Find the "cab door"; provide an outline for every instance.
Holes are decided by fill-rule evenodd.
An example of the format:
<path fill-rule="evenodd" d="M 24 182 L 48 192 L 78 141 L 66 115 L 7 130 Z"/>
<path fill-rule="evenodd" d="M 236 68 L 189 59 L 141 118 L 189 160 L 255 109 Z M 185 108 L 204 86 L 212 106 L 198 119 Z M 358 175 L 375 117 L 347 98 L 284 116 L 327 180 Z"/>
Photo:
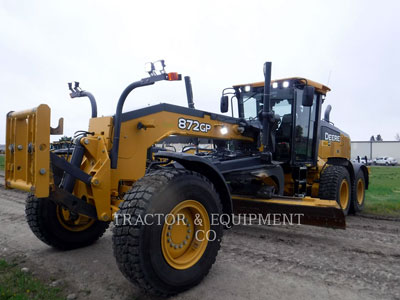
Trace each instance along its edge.
<path fill-rule="evenodd" d="M 317 160 L 317 154 L 318 126 L 320 111 L 320 96 L 316 93 L 314 94 L 314 98 L 312 106 L 306 107 L 302 105 L 302 100 L 303 90 L 296 88 L 295 93 L 294 121 L 292 130 L 293 134 L 292 138 L 293 138 L 292 144 L 294 145 L 292 153 L 292 163 L 295 165 L 310 164 L 315 165 Z"/>

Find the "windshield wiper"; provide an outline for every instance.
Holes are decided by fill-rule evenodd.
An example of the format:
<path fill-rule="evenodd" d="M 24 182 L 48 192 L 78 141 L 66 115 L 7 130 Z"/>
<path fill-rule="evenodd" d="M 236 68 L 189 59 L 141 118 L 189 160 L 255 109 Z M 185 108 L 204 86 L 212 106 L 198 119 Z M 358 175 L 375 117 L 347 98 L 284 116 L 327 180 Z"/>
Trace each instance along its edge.
<path fill-rule="evenodd" d="M 259 93 L 256 92 L 254 93 L 250 96 L 244 100 L 243 99 L 243 103 L 247 102 L 250 98 L 254 98 L 252 97 Z"/>

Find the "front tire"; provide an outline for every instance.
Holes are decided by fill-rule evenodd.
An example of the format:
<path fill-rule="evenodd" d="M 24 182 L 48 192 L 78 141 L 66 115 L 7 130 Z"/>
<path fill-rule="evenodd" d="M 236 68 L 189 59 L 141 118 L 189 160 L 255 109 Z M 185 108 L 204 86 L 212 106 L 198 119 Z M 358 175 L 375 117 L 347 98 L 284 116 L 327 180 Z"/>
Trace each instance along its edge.
<path fill-rule="evenodd" d="M 212 215 L 222 213 L 222 208 L 219 197 L 212 184 L 207 178 L 195 172 L 174 169 L 169 171 L 161 170 L 148 174 L 136 182 L 124 197 L 124 201 L 120 206 L 119 216 L 114 220 L 113 241 L 113 248 L 118 267 L 127 279 L 147 292 L 164 296 L 169 296 L 186 290 L 196 285 L 206 276 L 216 259 L 222 236 L 222 224 L 212 225 Z M 180 214 L 184 217 L 184 223 L 175 223 L 164 216 L 176 216 Z M 140 222 L 137 220 L 146 220 L 146 216 L 154 216 L 160 214 L 161 218 L 147 218 L 147 222 Z M 213 233 L 209 240 L 204 235 L 208 231 Z M 202 223 L 195 223 L 196 214 Z M 125 222 L 129 217 L 132 222 Z"/>
<path fill-rule="evenodd" d="M 61 250 L 67 250 L 79 248 L 87 246 L 98 240 L 104 234 L 110 223 L 91 219 L 80 215 L 76 216 L 74 222 L 67 217 L 70 216 L 69 211 L 62 208 L 48 198 L 36 198 L 33 194 L 29 194 L 26 201 L 25 211 L 28 224 L 33 233 L 42 241 L 50 246 L 54 247 Z"/>
<path fill-rule="evenodd" d="M 326 168 L 323 172 L 320 179 L 319 192 L 319 198 L 324 199 L 331 200 L 335 200 L 339 203 L 342 208 L 344 215 L 348 215 L 350 209 L 351 201 L 351 185 L 350 176 L 348 171 L 344 166 L 339 166 L 331 165 Z"/>

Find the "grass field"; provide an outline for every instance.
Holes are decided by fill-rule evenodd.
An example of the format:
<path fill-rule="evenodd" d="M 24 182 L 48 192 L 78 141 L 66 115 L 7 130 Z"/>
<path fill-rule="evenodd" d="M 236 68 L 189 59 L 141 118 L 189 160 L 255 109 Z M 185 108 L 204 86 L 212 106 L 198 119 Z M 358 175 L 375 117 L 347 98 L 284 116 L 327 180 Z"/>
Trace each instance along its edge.
<path fill-rule="evenodd" d="M 0 154 L 0 170 L 4 170 L 5 156 Z"/>
<path fill-rule="evenodd" d="M 400 167 L 371 167 L 370 182 L 369 188 L 366 192 L 366 199 L 364 211 L 366 213 L 384 215 L 400 217 Z"/>
<path fill-rule="evenodd" d="M 57 288 L 53 288 L 48 286 L 28 273 L 22 272 L 20 269 L 21 267 L 14 263 L 9 263 L 2 259 L 0 259 L 0 300 L 28 300 L 32 299 L 43 300 L 60 300 L 65 298 L 61 296 L 61 290 Z"/>

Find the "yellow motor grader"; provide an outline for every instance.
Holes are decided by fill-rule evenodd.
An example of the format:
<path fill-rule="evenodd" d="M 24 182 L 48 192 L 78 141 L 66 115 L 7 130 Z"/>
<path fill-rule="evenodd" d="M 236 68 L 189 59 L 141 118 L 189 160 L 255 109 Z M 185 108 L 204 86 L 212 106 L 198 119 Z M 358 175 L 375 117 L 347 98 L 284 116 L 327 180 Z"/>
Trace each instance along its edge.
<path fill-rule="evenodd" d="M 78 83 L 70 84 L 71 98 L 88 97 L 93 105 L 88 130 L 77 132 L 70 151 L 59 153 L 50 146 L 50 134 L 62 134 L 62 119 L 58 128 L 50 128 L 50 108 L 44 103 L 33 109 L 7 113 L 5 188 L 16 188 L 30 192 L 26 204 L 26 215 L 29 226 L 37 237 L 50 246 L 66 250 L 90 245 L 103 235 L 110 222 L 114 220 L 113 237 L 113 249 L 119 268 L 128 279 L 146 291 L 162 295 L 171 295 L 186 290 L 199 283 L 214 263 L 219 249 L 224 228 L 230 228 L 236 216 L 255 216 L 265 218 L 272 214 L 284 219 L 290 214 L 299 216 L 299 223 L 345 229 L 345 214 L 363 209 L 366 188 L 369 182 L 368 170 L 364 165 L 350 162 L 350 137 L 329 121 L 330 105 L 321 120 L 321 107 L 329 88 L 308 79 L 297 77 L 271 81 L 271 62 L 264 64 L 264 82 L 238 85 L 223 90 L 220 112 L 225 113 L 237 103 L 238 118 L 195 109 L 190 79 L 185 77 L 189 107 L 161 104 L 123 113 L 124 101 L 134 89 L 165 81 L 182 80 L 179 73 L 165 73 L 164 62 L 160 61 L 161 66 L 156 72 L 154 63 L 149 64 L 149 76 L 129 85 L 120 96 L 114 116 L 97 117 L 96 100 L 92 94 L 81 89 Z M 154 145 L 171 136 L 212 140 L 213 147 L 204 151 L 195 147 L 193 153 L 169 151 L 158 151 Z"/>

